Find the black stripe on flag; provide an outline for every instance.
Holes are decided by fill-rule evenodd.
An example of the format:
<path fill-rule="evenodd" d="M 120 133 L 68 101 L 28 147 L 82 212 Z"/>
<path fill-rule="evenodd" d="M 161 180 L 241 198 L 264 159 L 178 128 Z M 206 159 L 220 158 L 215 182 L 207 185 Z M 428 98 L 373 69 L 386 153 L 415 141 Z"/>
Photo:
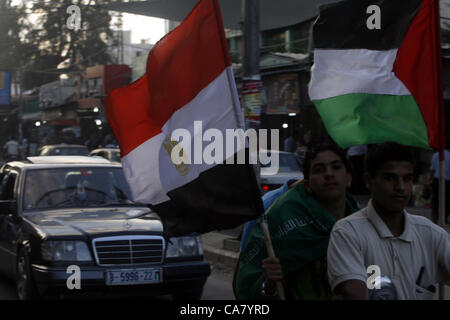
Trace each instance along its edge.
<path fill-rule="evenodd" d="M 316 49 L 355 49 L 386 50 L 399 48 L 414 18 L 422 3 L 422 0 L 346 0 L 341 2 L 325 5 L 320 7 L 320 13 L 314 25 L 313 30 L 314 44 Z M 380 8 L 381 22 L 381 29 L 368 29 L 367 22 L 372 13 L 367 14 L 367 8 L 371 5 L 376 5 Z"/>
<path fill-rule="evenodd" d="M 263 207 L 260 192 L 252 165 L 246 164 L 236 164 L 232 165 L 220 164 L 201 173 L 198 178 L 168 193 L 171 200 L 149 207 L 160 216 L 164 227 L 164 235 L 167 237 L 180 236 L 193 233 L 204 233 L 212 231 L 234 228 L 245 222 L 259 217 L 263 212 Z"/>

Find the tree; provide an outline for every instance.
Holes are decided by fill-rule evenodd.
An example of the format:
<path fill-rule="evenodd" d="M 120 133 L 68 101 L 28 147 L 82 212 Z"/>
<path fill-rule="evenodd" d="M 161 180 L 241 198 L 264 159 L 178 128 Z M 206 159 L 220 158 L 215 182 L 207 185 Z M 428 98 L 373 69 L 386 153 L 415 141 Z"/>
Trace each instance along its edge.
<path fill-rule="evenodd" d="M 25 42 L 29 47 L 26 68 L 25 88 L 32 88 L 56 80 L 61 73 L 78 74 L 86 67 L 98 64 L 104 64 L 112 62 L 107 52 L 108 46 L 107 42 L 112 35 L 110 28 L 111 17 L 107 10 L 93 6 L 103 4 L 105 0 L 54 0 L 50 2 L 36 1 L 29 7 L 33 14 L 38 16 L 37 21 L 33 23 L 32 27 L 25 37 Z M 80 7 L 81 21 L 81 28 L 77 30 L 69 29 L 66 22 L 70 16 L 67 12 L 67 8 L 72 5 Z"/>
<path fill-rule="evenodd" d="M 25 7 L 18 5 L 12 5 L 12 0 L 0 0 L 0 30 L 2 30 L 0 33 L 0 71 L 10 71 L 13 78 L 17 78 L 22 54 L 26 50 L 26 46 L 21 42 L 21 36 L 27 29 L 25 21 L 26 16 Z"/>

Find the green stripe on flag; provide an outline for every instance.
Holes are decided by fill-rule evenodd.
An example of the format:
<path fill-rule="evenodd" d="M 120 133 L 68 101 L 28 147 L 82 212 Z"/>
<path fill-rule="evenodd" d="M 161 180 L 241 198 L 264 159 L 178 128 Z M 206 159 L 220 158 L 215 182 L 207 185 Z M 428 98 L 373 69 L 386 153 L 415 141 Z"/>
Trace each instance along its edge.
<path fill-rule="evenodd" d="M 427 129 L 421 113 L 417 104 L 412 96 L 383 95 L 377 94 L 355 93 L 357 94 L 348 94 L 326 99 L 313 101 L 329 134 L 341 147 L 345 148 L 355 145 L 380 143 L 386 141 L 394 141 L 404 145 L 415 146 L 430 149 L 428 142 Z"/>

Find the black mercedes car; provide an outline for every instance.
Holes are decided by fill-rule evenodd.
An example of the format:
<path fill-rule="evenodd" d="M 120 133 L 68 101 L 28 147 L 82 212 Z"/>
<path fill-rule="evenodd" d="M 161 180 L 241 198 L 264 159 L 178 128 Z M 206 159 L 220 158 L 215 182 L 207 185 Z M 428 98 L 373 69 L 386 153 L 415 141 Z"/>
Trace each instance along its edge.
<path fill-rule="evenodd" d="M 104 296 L 119 294 L 142 294 L 148 296 L 171 295 L 175 298 L 199 299 L 210 270 L 210 265 L 204 261 L 201 241 L 198 235 L 167 239 L 163 238 L 163 228 L 158 216 L 146 207 L 130 201 L 131 195 L 120 164 L 111 162 L 105 159 L 80 156 L 40 156 L 4 164 L 0 170 L 0 271 L 15 280 L 19 299 L 28 299 L 46 296 L 85 295 L 89 293 Z"/>

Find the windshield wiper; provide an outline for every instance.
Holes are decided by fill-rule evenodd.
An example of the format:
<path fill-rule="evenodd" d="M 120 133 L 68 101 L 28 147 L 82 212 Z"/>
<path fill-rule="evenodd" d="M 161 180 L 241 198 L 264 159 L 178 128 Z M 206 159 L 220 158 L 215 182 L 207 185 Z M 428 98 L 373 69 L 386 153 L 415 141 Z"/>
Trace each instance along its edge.
<path fill-rule="evenodd" d="M 122 200 L 124 201 L 108 202 L 97 205 L 100 207 L 118 206 L 142 206 L 141 204 L 135 203 L 129 200 Z"/>
<path fill-rule="evenodd" d="M 149 219 L 154 219 L 159 220 L 158 217 L 145 217 L 145 218 L 143 217 L 154 213 L 152 210 L 148 209 L 146 210 L 130 210 L 125 214 L 129 217 L 126 217 L 127 220 L 132 219 L 140 218 Z"/>

